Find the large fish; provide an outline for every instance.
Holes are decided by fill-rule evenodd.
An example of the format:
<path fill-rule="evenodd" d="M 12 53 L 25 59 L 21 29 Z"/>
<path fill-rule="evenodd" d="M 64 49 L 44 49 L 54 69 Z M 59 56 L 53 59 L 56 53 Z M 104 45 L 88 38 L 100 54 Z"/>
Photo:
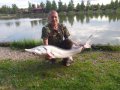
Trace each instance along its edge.
<path fill-rule="evenodd" d="M 79 45 L 76 47 L 69 50 L 64 50 L 66 49 L 59 48 L 55 46 L 49 45 L 43 45 L 39 46 L 29 49 L 25 49 L 25 51 L 36 54 L 41 55 L 48 55 L 52 58 L 65 58 L 70 57 L 76 54 L 81 52 L 83 49 L 84 48 L 89 48 L 92 46 L 87 42 L 86 41 L 85 45 L 79 46 Z"/>

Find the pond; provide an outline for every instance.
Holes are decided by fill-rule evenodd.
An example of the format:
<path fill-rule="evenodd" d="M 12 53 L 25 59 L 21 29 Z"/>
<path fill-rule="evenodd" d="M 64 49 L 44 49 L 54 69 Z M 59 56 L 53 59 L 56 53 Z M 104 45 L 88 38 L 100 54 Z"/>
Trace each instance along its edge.
<path fill-rule="evenodd" d="M 116 45 L 120 44 L 120 17 L 113 15 L 91 15 L 93 16 L 85 15 L 71 15 L 67 16 L 60 16 L 60 23 L 63 23 L 67 27 L 70 32 L 71 36 L 69 37 L 75 42 L 82 42 L 82 43 L 86 41 L 90 35 L 93 35 L 92 39 L 91 37 L 92 43 L 93 44 L 107 44 Z M 41 35 L 42 27 L 47 24 L 47 19 L 37 18 L 19 18 L 17 19 L 6 19 L 8 20 L 2 19 L 0 21 L 0 42 L 9 42 L 22 40 L 27 39 L 35 40 L 39 40 L 41 39 Z"/>

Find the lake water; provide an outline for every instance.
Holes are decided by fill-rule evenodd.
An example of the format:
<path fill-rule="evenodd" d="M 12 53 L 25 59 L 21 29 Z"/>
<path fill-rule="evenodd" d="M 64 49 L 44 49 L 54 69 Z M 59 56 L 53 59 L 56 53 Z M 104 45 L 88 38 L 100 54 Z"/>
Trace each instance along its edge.
<path fill-rule="evenodd" d="M 69 30 L 71 35 L 70 37 L 73 41 L 78 42 L 82 42 L 82 43 L 86 41 L 90 35 L 93 35 L 92 39 L 91 39 L 93 44 L 115 44 L 120 45 L 120 19 L 116 17 L 111 18 L 111 17 L 103 15 L 104 16 L 79 16 L 81 15 L 74 16 L 70 15 L 72 16 L 65 16 L 60 17 L 60 22 L 66 25 L 68 29 Z M 41 39 L 41 31 L 43 26 L 47 24 L 47 20 L 46 19 L 38 18 L 20 18 L 18 19 L 11 19 L 5 20 L 1 19 L 0 22 L 0 42 L 6 42 L 17 41 L 27 39 L 37 40 Z"/>

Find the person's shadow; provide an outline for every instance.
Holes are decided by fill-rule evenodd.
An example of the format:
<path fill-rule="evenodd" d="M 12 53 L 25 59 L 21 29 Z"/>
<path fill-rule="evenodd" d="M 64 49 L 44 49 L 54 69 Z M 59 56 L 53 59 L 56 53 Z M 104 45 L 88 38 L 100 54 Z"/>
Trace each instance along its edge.
<path fill-rule="evenodd" d="M 56 76 L 57 72 L 58 74 L 60 70 L 61 73 L 61 68 L 65 68 L 66 67 L 62 65 L 59 60 L 55 63 L 53 64 L 50 63 L 45 61 L 46 60 L 38 60 L 32 61 L 34 60 L 30 60 L 23 62 L 20 64 L 18 64 L 18 66 L 14 68 L 14 73 L 15 71 L 14 75 L 16 73 L 16 75 L 19 73 L 22 75 L 22 74 L 31 75 L 29 76 L 33 75 L 31 76 L 37 76 L 43 79 L 46 78 L 50 77 L 51 75 L 51 77 Z M 17 73 L 15 72 L 19 72 Z"/>

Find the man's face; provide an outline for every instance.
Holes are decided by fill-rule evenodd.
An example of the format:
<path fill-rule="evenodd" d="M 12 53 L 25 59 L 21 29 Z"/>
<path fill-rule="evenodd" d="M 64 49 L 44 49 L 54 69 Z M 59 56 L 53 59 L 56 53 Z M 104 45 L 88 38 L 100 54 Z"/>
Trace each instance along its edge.
<path fill-rule="evenodd" d="M 49 20 L 50 18 L 50 23 L 53 25 L 57 25 L 58 23 L 58 14 L 54 12 L 55 13 L 51 13 L 50 17 Z"/>

